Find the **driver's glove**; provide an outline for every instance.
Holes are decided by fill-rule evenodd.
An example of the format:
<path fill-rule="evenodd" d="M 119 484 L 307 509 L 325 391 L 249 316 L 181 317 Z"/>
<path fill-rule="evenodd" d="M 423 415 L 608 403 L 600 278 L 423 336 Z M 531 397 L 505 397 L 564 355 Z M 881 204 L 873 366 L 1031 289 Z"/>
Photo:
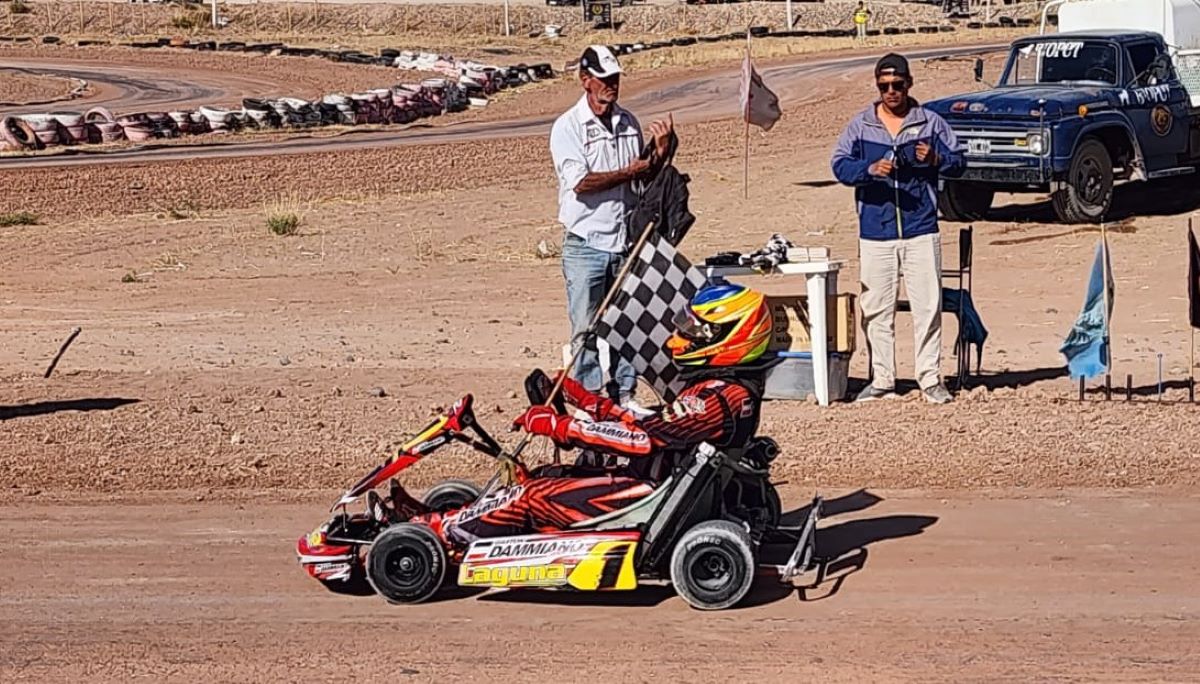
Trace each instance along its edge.
<path fill-rule="evenodd" d="M 513 422 L 513 428 L 522 428 L 527 432 L 533 435 L 550 437 L 555 443 L 561 446 L 570 446 L 568 434 L 573 422 L 572 418 L 558 414 L 550 407 L 540 405 L 531 407 Z"/>

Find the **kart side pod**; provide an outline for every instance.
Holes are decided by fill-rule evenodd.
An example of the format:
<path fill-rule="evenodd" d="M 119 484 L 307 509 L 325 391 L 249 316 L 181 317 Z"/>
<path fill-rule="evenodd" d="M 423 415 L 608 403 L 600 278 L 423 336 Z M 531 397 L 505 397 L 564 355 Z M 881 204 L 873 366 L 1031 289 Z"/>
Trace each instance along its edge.
<path fill-rule="evenodd" d="M 568 588 L 584 591 L 624 590 L 637 588 L 634 560 L 640 533 L 636 531 L 567 534 L 557 533 L 497 538 L 476 541 L 469 548 L 460 567 L 458 581 L 461 586 Z"/>

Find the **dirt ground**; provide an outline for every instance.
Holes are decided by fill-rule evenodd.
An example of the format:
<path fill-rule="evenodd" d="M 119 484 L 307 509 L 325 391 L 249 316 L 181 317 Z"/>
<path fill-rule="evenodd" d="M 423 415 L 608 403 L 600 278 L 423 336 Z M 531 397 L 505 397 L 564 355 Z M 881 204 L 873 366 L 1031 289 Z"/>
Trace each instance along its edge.
<path fill-rule="evenodd" d="M 0 430 L 6 467 L 0 470 L 0 505 L 11 536 L 0 569 L 0 620 L 23 628 L 0 633 L 0 680 L 128 679 L 254 681 L 403 676 L 416 681 L 574 679 L 602 652 L 614 679 L 697 678 L 722 668 L 734 680 L 792 681 L 805 673 L 835 681 L 1025 680 L 1186 681 L 1197 668 L 1196 554 L 1184 543 L 1200 527 L 1198 425 L 1184 389 L 1188 371 L 1184 230 L 1199 205 L 1191 182 L 1121 190 L 1111 239 L 1117 295 L 1113 326 L 1117 384 L 1133 373 L 1136 401 L 1076 400 L 1057 348 L 1078 311 L 1098 232 L 1055 225 L 1039 198 L 1000 197 L 993 220 L 977 223 L 974 298 L 990 334 L 977 387 L 949 406 L 929 407 L 914 396 L 865 406 L 768 403 L 762 430 L 785 447 L 775 469 L 789 503 L 866 488 L 884 499 L 847 497 L 823 525 L 823 553 L 838 557 L 866 547 L 870 558 L 842 584 L 784 595 L 764 585 L 747 609 L 699 616 L 666 589 L 646 589 L 626 600 L 496 594 L 408 609 L 323 594 L 293 563 L 292 542 L 319 521 L 329 501 L 436 411 L 466 392 L 475 392 L 481 422 L 499 436 L 521 406 L 520 381 L 532 367 L 555 368 L 568 331 L 559 261 L 537 256 L 537 244 L 557 245 L 555 190 L 544 139 L 496 137 L 472 142 L 320 154 L 5 172 L 4 211 L 30 198 L 74 192 L 88 212 L 44 214 L 41 225 L 0 227 Z M 789 72 L 803 57 L 762 64 L 767 84 L 779 83 L 786 117 L 768 134 L 753 133 L 749 199 L 742 197 L 741 123 L 700 111 L 681 117 L 679 167 L 690 175 L 695 228 L 681 249 L 695 259 L 727 249 L 752 250 L 778 231 L 800 244 L 829 246 L 846 264 L 839 287 L 857 293 L 856 230 L 851 192 L 831 182 L 828 151 L 845 120 L 874 96 L 868 71 L 858 66 Z M 136 192 L 168 173 L 182 186 L 225 174 L 229 196 L 151 207 Z M 492 467 L 477 454 L 449 450 L 412 469 L 417 488 L 449 475 L 485 479 Z M 918 98 L 974 89 L 967 61 L 916 63 Z M 670 71 L 629 87 L 627 102 L 646 121 L 687 84 Z M 575 96 L 568 81 L 513 106 L 520 121 L 553 116 Z M 274 237 L 263 224 L 270 200 L 299 196 L 300 234 Z M 911 376 L 911 328 L 900 316 L 897 354 L 902 378 Z M 41 372 L 74 325 L 83 331 L 48 381 Z M 958 224 L 943 224 L 948 263 L 956 252 Z M 731 62 L 708 96 L 716 102 L 738 67 Z M 1157 402 L 1155 376 L 1160 351 L 1168 395 Z M 773 293 L 797 287 L 785 280 L 751 280 Z M 861 344 L 850 374 L 865 377 Z"/>
<path fill-rule="evenodd" d="M 821 585 L 789 590 L 764 577 L 741 608 L 719 613 L 696 613 L 666 587 L 648 585 L 630 593 L 599 595 L 506 592 L 443 595 L 443 600 L 419 606 L 389 606 L 378 598 L 329 595 L 301 573 L 291 555 L 297 528 L 319 514 L 320 500 L 299 505 L 258 502 L 235 506 L 145 501 L 137 505 L 20 506 L 2 508 L 9 543 L 0 570 L 0 615 L 8 627 L 0 636 L 0 675 L 7 681 L 308 681 L 521 682 L 537 680 L 584 681 L 602 670 L 607 681 L 705 680 L 718 671 L 724 681 L 930 682 L 949 681 L 1184 682 L 1200 668 L 1200 602 L 1193 585 L 1200 565 L 1185 539 L 1200 531 L 1196 494 L 1039 491 L 993 492 L 837 491 L 817 553 L 843 558 Z M 805 494 L 793 493 L 784 500 L 799 503 Z"/>
<path fill-rule="evenodd" d="M 67 98 L 74 86 L 70 79 L 36 74 L 24 73 L 20 70 L 5 68 L 0 68 L 0 106 L 9 105 L 25 105 L 31 103 L 51 102 Z"/>

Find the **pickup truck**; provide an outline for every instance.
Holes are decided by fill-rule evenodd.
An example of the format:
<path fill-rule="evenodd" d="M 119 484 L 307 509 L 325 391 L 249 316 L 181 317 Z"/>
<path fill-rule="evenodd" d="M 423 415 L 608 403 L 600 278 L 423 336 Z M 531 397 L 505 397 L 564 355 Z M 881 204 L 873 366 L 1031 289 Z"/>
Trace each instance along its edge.
<path fill-rule="evenodd" d="M 997 192 L 1050 192 L 1055 215 L 1065 223 L 1096 223 L 1104 220 L 1111 205 L 1115 181 L 1145 181 L 1195 172 L 1200 163 L 1200 113 L 1180 75 L 1181 70 L 1195 91 L 1200 85 L 1195 69 L 1179 69 L 1162 34 L 1146 30 L 1092 30 L 1025 37 L 1013 42 L 997 86 L 984 92 L 958 95 L 925 104 L 944 117 L 960 139 L 968 165 L 962 178 L 943 181 L 939 194 L 939 208 L 946 220 L 969 221 L 985 216 Z M 983 62 L 975 60 L 975 79 L 982 82 Z M 1187 66 L 1195 67 L 1193 55 Z"/>

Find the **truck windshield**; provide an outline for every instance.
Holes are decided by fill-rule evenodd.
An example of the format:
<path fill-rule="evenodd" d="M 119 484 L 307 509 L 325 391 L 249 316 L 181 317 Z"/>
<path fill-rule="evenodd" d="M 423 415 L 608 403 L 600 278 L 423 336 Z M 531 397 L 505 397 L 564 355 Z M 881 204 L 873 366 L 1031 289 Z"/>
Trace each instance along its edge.
<path fill-rule="evenodd" d="M 1013 48 L 1009 60 L 1011 66 L 1003 85 L 1063 84 L 1068 83 L 1094 83 L 1112 85 L 1117 84 L 1117 73 L 1118 53 L 1115 45 L 1101 41 L 1069 40 L 1058 39 L 1018 43 Z"/>

